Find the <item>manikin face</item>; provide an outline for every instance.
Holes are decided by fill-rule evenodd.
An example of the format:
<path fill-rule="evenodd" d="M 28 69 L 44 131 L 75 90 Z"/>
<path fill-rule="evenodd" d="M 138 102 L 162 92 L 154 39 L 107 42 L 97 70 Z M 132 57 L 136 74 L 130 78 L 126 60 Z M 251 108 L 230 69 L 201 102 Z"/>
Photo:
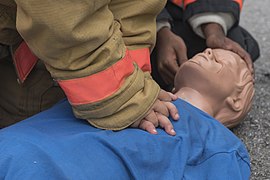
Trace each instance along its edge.
<path fill-rule="evenodd" d="M 194 89 L 204 95 L 212 97 L 218 101 L 223 99 L 232 94 L 235 89 L 236 85 L 239 81 L 240 74 L 242 69 L 246 70 L 247 66 L 245 62 L 237 55 L 233 52 L 219 49 L 207 49 L 202 53 L 196 55 L 191 59 L 183 64 L 182 65 L 176 75 L 175 81 L 175 85 L 176 91 L 182 87 L 189 87 Z"/>
<path fill-rule="evenodd" d="M 198 92 L 203 97 L 201 104 L 209 104 L 207 112 L 211 111 L 213 116 L 227 127 L 232 127 L 238 124 L 246 115 L 249 111 L 254 93 L 253 77 L 246 64 L 240 57 L 233 52 L 219 49 L 206 49 L 203 53 L 199 53 L 180 67 L 175 78 L 175 90 L 176 92 L 183 88 L 191 90 L 192 89 Z"/>

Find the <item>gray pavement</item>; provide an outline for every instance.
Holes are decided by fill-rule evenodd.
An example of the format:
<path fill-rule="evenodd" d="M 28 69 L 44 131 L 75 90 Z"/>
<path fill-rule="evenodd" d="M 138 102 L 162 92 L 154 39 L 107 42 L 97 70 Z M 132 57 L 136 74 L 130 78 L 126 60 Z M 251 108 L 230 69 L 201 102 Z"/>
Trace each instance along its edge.
<path fill-rule="evenodd" d="M 252 173 L 251 180 L 270 180 L 270 0 L 246 0 L 242 12 L 241 17 L 240 24 L 246 29 L 256 38 L 259 43 L 261 51 L 261 56 L 255 63 L 256 86 L 255 84 L 256 92 L 254 102 L 252 109 L 245 121 L 241 123 L 238 127 L 233 129 L 233 131 L 245 144 L 250 154 L 251 159 L 251 163 Z"/>

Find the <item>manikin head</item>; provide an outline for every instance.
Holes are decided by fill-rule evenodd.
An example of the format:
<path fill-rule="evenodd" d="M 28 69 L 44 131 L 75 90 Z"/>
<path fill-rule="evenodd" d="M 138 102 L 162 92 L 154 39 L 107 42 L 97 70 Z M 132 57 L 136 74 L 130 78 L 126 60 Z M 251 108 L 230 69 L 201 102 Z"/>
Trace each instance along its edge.
<path fill-rule="evenodd" d="M 174 84 L 176 95 L 188 101 L 195 106 L 210 114 L 216 119 L 228 127 L 236 126 L 247 114 L 250 110 L 254 93 L 254 82 L 253 77 L 244 60 L 242 59 L 236 54 L 230 51 L 219 49 L 207 49 L 203 52 L 196 55 L 191 59 L 183 64 L 179 69 L 176 75 Z"/>

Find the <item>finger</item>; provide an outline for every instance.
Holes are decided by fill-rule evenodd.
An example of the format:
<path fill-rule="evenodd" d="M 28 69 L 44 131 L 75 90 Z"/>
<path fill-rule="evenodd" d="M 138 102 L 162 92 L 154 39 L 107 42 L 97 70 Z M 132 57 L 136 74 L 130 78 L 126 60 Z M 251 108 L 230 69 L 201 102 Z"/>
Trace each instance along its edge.
<path fill-rule="evenodd" d="M 177 100 L 178 98 L 178 96 L 170 92 L 167 92 L 173 101 Z"/>
<path fill-rule="evenodd" d="M 158 99 L 162 101 L 172 102 L 170 101 L 175 100 L 177 99 L 177 96 L 173 94 L 162 89 L 161 89 L 159 93 Z"/>
<path fill-rule="evenodd" d="M 239 54 L 240 54 L 242 55 L 241 56 L 247 65 L 249 70 L 250 70 L 251 74 L 254 75 L 254 66 L 252 61 L 249 55 L 246 54 L 241 54 L 241 53 L 239 50 L 238 52 L 235 52 Z"/>
<path fill-rule="evenodd" d="M 173 84 L 174 82 L 174 80 L 175 74 L 171 71 L 167 69 L 162 72 L 160 74 L 162 78 L 162 79 L 166 84 L 167 85 Z"/>
<path fill-rule="evenodd" d="M 251 59 L 249 54 L 243 49 L 242 49 L 240 45 L 236 44 L 236 48 L 235 49 L 236 53 L 240 55 L 245 61 L 246 62 L 248 67 L 252 73 L 253 75 L 253 63 Z"/>
<path fill-rule="evenodd" d="M 152 134 L 157 134 L 157 131 L 153 123 L 144 119 L 143 119 L 140 124 L 139 127 L 139 128 L 144 130 Z"/>
<path fill-rule="evenodd" d="M 153 127 L 157 127 L 159 123 L 158 120 L 156 113 L 152 110 L 144 117 L 145 120 L 150 122 L 155 126 Z M 155 106 L 155 105 L 154 103 L 153 110 Z"/>
<path fill-rule="evenodd" d="M 169 133 L 168 134 L 173 136 L 177 134 L 176 133 L 171 122 L 166 116 L 159 114 L 157 114 L 157 115 L 159 122 L 160 127 L 165 129 L 165 132 Z"/>
<path fill-rule="evenodd" d="M 228 50 L 231 50 L 237 54 L 243 59 L 244 59 L 248 67 L 252 74 L 254 74 L 253 62 L 252 61 L 250 56 L 238 43 L 231 40 L 229 40 L 231 44 L 232 45 L 227 48 L 231 48 Z"/>
<path fill-rule="evenodd" d="M 166 106 L 164 101 L 161 101 L 157 99 L 153 107 L 153 109 L 154 111 L 164 115 L 168 117 L 169 115 L 169 111 L 167 107 L 168 106 Z"/>
<path fill-rule="evenodd" d="M 161 61 L 161 62 L 158 67 L 160 72 L 161 72 L 161 76 L 162 76 L 164 81 L 168 84 L 172 84 L 174 80 L 174 77 L 178 69 L 178 66 L 176 61 L 176 57 L 175 54 L 172 58 L 172 56 L 169 57 L 165 60 Z"/>
<path fill-rule="evenodd" d="M 252 74 L 254 74 L 254 66 L 250 56 L 245 50 L 243 53 L 242 51 L 243 55 L 242 56 L 246 63 L 248 67 Z"/>
<path fill-rule="evenodd" d="M 249 54 L 245 56 L 244 59 L 247 64 L 250 71 L 251 71 L 252 75 L 254 75 L 254 65 Z"/>
<path fill-rule="evenodd" d="M 173 73 L 173 77 L 175 75 L 179 68 L 177 54 L 170 60 L 172 61 L 169 61 L 167 65 L 167 69 L 171 72 L 172 75 Z M 174 50 L 175 54 L 176 53 L 178 52 Z"/>
<path fill-rule="evenodd" d="M 178 35 L 178 40 L 175 48 L 174 49 L 176 56 L 177 61 L 179 66 L 181 66 L 181 64 L 182 64 L 186 61 L 188 60 L 187 55 L 187 48 L 183 39 L 179 36 Z"/>
<path fill-rule="evenodd" d="M 165 102 L 165 104 L 167 107 L 169 111 L 169 113 L 173 120 L 178 120 L 179 119 L 179 115 L 178 110 L 174 104 L 170 102 Z"/>
<path fill-rule="evenodd" d="M 170 84 L 173 83 L 174 79 L 174 75 L 173 70 L 169 69 L 171 68 L 169 67 L 168 66 L 163 64 L 164 63 L 160 63 L 163 61 L 160 61 L 159 65 L 158 63 L 158 71 L 162 79 L 166 84 Z"/>
<path fill-rule="evenodd" d="M 177 68 L 176 73 L 179 67 L 180 66 L 185 62 L 188 60 L 186 46 L 185 48 L 178 50 L 175 51 L 177 57 L 177 61 L 179 66 L 177 66 Z"/>

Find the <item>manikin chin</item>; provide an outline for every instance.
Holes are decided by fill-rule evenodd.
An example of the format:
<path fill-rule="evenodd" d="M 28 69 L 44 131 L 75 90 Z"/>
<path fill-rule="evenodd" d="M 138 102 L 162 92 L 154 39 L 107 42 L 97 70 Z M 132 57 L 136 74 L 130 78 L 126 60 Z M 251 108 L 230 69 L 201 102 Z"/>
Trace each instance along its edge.
<path fill-rule="evenodd" d="M 179 69 L 176 75 L 174 83 L 175 88 L 174 91 L 177 96 L 212 116 L 229 128 L 236 126 L 241 122 L 250 110 L 254 93 L 254 79 L 244 60 L 236 54 L 230 51 L 219 49 L 207 49 L 203 52 L 196 55 L 191 59 L 183 64 Z"/>

